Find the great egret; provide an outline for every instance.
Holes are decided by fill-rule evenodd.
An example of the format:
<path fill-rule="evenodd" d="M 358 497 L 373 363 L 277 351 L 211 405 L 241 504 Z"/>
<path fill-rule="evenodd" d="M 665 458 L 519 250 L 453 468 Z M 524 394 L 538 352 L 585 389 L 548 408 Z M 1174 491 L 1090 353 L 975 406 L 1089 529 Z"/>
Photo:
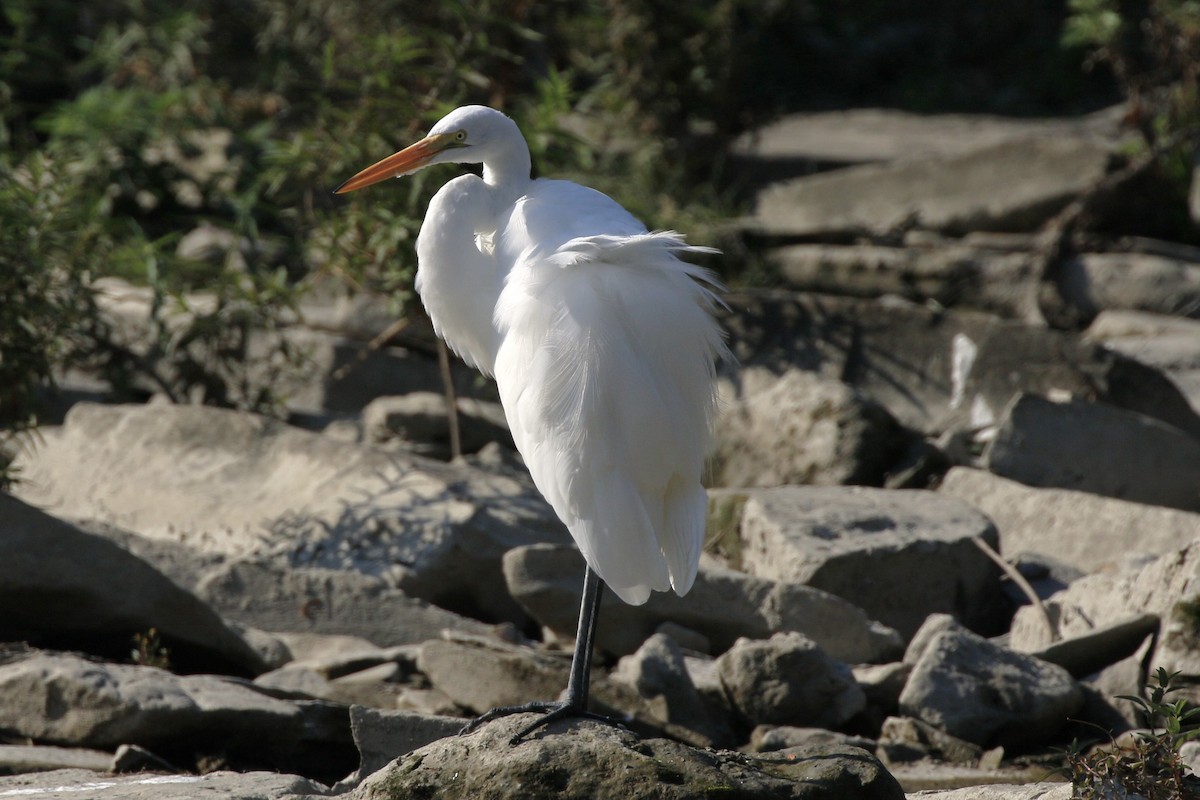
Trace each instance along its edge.
<path fill-rule="evenodd" d="M 715 403 L 714 364 L 728 353 L 714 313 L 721 288 L 710 272 L 681 260 L 679 254 L 712 251 L 689 245 L 675 232 L 651 232 L 608 196 L 573 182 L 530 178 L 531 160 L 527 144 L 513 120 L 492 108 L 466 105 L 440 119 L 425 138 L 359 172 L 335 190 L 340 195 L 441 162 L 483 164 L 482 177 L 467 174 L 449 181 L 432 198 L 418 238 L 416 288 L 437 332 L 464 361 L 495 377 L 510 430 L 536 485 L 573 536 L 587 563 L 575 650 L 565 700 L 494 709 L 469 726 L 510 713 L 535 710 L 545 715 L 519 733 L 513 741 L 556 718 L 586 715 L 591 656 L 603 580 L 625 603 L 643 604 L 653 590 L 687 593 L 697 572 L 706 519 L 706 494 L 700 483 Z"/>

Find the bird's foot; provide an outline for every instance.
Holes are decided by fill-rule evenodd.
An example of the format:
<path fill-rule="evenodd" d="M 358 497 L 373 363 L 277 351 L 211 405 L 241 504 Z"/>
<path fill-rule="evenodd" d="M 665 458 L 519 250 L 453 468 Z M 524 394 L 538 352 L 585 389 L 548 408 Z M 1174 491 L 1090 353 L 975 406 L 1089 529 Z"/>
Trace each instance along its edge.
<path fill-rule="evenodd" d="M 510 744 L 516 744 L 534 731 L 560 719 L 573 718 L 582 718 L 596 720 L 621 728 L 623 723 L 616 719 L 588 711 L 578 704 L 567 701 L 534 701 L 526 704 L 494 708 L 472 720 L 459 731 L 460 736 L 469 734 L 485 724 L 499 718 L 521 713 L 541 713 L 541 717 L 524 727 L 510 739 Z"/>

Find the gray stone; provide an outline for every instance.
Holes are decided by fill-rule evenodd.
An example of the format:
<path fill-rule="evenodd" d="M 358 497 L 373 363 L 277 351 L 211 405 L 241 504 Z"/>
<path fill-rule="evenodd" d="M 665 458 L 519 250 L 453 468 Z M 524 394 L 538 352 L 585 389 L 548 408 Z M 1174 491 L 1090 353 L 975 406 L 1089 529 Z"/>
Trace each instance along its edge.
<path fill-rule="evenodd" d="M 646 700 L 651 701 L 651 708 L 660 707 L 666 712 L 660 721 L 697 731 L 713 742 L 731 745 L 735 743 L 723 720 L 710 715 L 708 707 L 692 682 L 679 645 L 666 635 L 660 633 L 652 636 L 634 653 L 621 659 L 610 674 L 610 680 L 628 685 Z"/>
<path fill-rule="evenodd" d="M 772 248 L 767 255 L 788 287 L 796 290 L 868 298 L 900 297 L 915 302 L 936 302 L 944 306 L 984 310 L 1006 317 L 1034 322 L 1042 319 L 1037 303 L 1040 275 L 1026 247 L 1017 251 L 956 239 L 895 245 L 807 243 Z"/>
<path fill-rule="evenodd" d="M 740 524 L 740 566 L 752 574 L 776 580 L 802 583 L 844 598 L 908 638 L 932 612 L 952 613 L 971 627 L 989 630 L 996 627 L 999 595 L 999 570 L 971 540 L 979 538 L 996 547 L 997 531 L 987 518 L 961 501 L 925 491 L 894 491 L 857 487 L 783 487 L 749 491 Z"/>
<path fill-rule="evenodd" d="M 0 537 L 5 543 L 0 564 L 0 641 L 29 641 L 50 646 L 67 646 L 117 658 L 128 658 L 135 634 L 148 635 L 153 628 L 170 652 L 171 664 L 183 669 L 222 669 L 243 675 L 255 675 L 267 668 L 260 656 L 205 603 L 126 550 L 53 517 L 5 493 L 0 493 Z"/>
<path fill-rule="evenodd" d="M 569 661 L 525 648 L 508 645 L 495 641 L 444 641 L 432 640 L 421 645 L 418 658 L 418 668 L 436 689 L 452 699 L 456 704 L 474 714 L 481 714 L 494 707 L 517 705 L 532 701 L 557 699 L 567 686 Z"/>
<path fill-rule="evenodd" d="M 465 721 L 460 718 L 421 714 L 405 711 L 390 711 L 353 705 L 350 710 L 351 728 L 361 759 L 359 770 L 343 783 L 354 786 L 395 759 L 443 738 L 457 735 Z"/>
<path fill-rule="evenodd" d="M 1200 539 L 1182 550 L 1169 553 L 1138 568 L 1115 573 L 1098 573 L 1084 577 L 1046 601 L 1045 606 L 1065 639 L 1091 635 L 1111 626 L 1118 632 L 1135 633 L 1140 614 L 1154 615 L 1160 619 L 1158 643 L 1150 663 L 1151 670 L 1160 666 L 1170 671 L 1181 671 L 1186 678 L 1200 676 L 1200 631 L 1196 611 L 1200 606 Z M 1035 652 L 1049 645 L 1043 626 L 1031 609 L 1023 608 L 1014 617 L 1009 645 L 1015 650 Z"/>
<path fill-rule="evenodd" d="M 983 454 L 983 463 L 991 472 L 1034 486 L 1079 490 L 1125 500 L 1200 512 L 1200 439 L 1151 417 L 1103 404 L 1077 400 L 1059 403 L 1030 394 L 1020 394 L 1004 412 L 999 430 Z"/>
<path fill-rule="evenodd" d="M 24 477 L 18 495 L 61 514 L 105 520 L 147 537 L 186 542 L 192 548 L 230 558 L 282 558 L 296 566 L 350 569 L 383 577 L 406 594 L 455 610 L 525 621 L 524 615 L 506 594 L 498 560 L 512 546 L 540 541 L 567 541 L 567 533 L 544 501 L 528 483 L 479 470 L 337 441 L 252 414 L 210 408 L 162 405 L 113 406 L 75 405 L 61 430 L 43 430 L 38 444 L 32 443 L 17 461 Z"/>
<path fill-rule="evenodd" d="M 112 753 L 100 750 L 75 747 L 62 747 L 43 745 L 30 745 L 0 744 L 0 775 L 6 774 L 36 772 L 65 769 L 91 770 L 97 772 L 108 772 L 113 760 Z"/>
<path fill-rule="evenodd" d="M 1134 311 L 1101 311 L 1085 332 L 1085 340 L 1097 342 L 1128 357 L 1159 369 L 1171 379 L 1188 399 L 1193 409 L 1200 411 L 1200 320 Z"/>
<path fill-rule="evenodd" d="M 1064 136 L 1007 141 L 946 157 L 857 166 L 796 179 L 770 187 L 760 195 L 752 222 L 758 234 L 780 237 L 879 235 L 914 226 L 956 234 L 979 230 L 1033 230 L 1106 174 L 1111 146 L 1091 140 Z"/>
<path fill-rule="evenodd" d="M 1055 642 L 1032 654 L 1038 658 L 1049 663 L 1057 664 L 1067 670 L 1075 677 L 1081 679 L 1098 672 L 1132 655 L 1151 636 L 1159 632 L 1160 618 L 1154 614 L 1145 613 L 1129 617 L 1112 624 L 1097 628 L 1090 632 Z"/>
<path fill-rule="evenodd" d="M 1010 559 L 1021 553 L 1038 553 L 1090 572 L 1117 565 L 1134 554 L 1157 556 L 1185 547 L 1200 533 L 1200 514 L 1127 501 L 1069 489 L 1036 488 L 981 470 L 956 466 L 946 474 L 938 491 L 966 502 L 991 517 L 999 532 L 1000 552 Z"/>
<path fill-rule="evenodd" d="M 1017 785 L 1009 784 L 983 784 L 952 789 L 940 789 L 912 792 L 906 796 L 911 800 L 1070 800 L 1073 796 L 1072 784 L 1059 782 L 1038 782 Z"/>
<path fill-rule="evenodd" d="M 944 762 L 975 766 L 984 752 L 980 746 L 953 736 L 919 719 L 892 716 L 884 720 L 879 737 L 877 750 L 886 764 L 917 760 L 932 757 Z"/>
<path fill-rule="evenodd" d="M 909 446 L 910 438 L 887 411 L 843 383 L 800 370 L 789 370 L 779 378 L 760 368 L 739 373 L 737 387 L 724 381 L 711 466 L 711 485 L 734 487 L 761 487 L 803 483 L 820 485 L 861 484 L 881 484 L 889 468 Z"/>
<path fill-rule="evenodd" d="M 272 698 L 247 683 L 211 675 L 178 676 L 157 668 L 103 663 L 74 656 L 11 647 L 0 655 L 0 727 L 13 735 L 47 743 L 109 749 L 126 743 L 144 746 L 185 768 L 191 765 L 177 759 L 219 754 L 230 763 L 269 765 L 279 769 L 299 771 L 319 779 L 347 774 L 345 763 L 352 755 L 346 711 L 314 703 L 294 703 Z"/>
<path fill-rule="evenodd" d="M 290 568 L 282 558 L 233 559 L 204 572 L 195 586 L 196 593 L 227 618 L 263 629 L 284 633 L 346 635 L 358 637 L 383 647 L 418 643 L 439 636 L 443 629 L 485 635 L 491 626 L 412 597 L 390 585 L 387 579 L 351 570 L 308 567 Z"/>
<path fill-rule="evenodd" d="M 849 667 L 825 654 L 815 642 L 797 633 L 775 634 L 768 640 L 740 639 L 732 648 L 717 659 L 718 674 L 734 709 L 751 725 L 768 724 L 834 728 L 846 722 L 865 708 L 865 696 L 855 681 Z"/>
<path fill-rule="evenodd" d="M 109 771 L 113 773 L 157 772 L 178 773 L 182 771 L 149 750 L 138 745 L 123 744 L 117 748 L 110 761 Z"/>
<path fill-rule="evenodd" d="M 944 632 L 966 633 L 967 629 L 954 617 L 949 614 L 939 613 L 930 615 L 921 625 L 911 638 L 903 657 L 903 663 L 913 667 L 919 662 L 934 639 Z"/>
<path fill-rule="evenodd" d="M 816 745 L 825 746 L 831 745 L 857 747 L 869 752 L 874 752 L 876 741 L 865 737 L 846 734 L 821 728 L 813 728 L 790 726 L 759 726 L 752 732 L 749 751 L 754 752 L 771 752 L 790 748 Z"/>
<path fill-rule="evenodd" d="M 1029 747 L 1052 740 L 1084 704 L 1083 692 L 1066 670 L 1027 655 L 1009 651 L 967 631 L 947 630 L 935 636 L 919 658 L 900 698 L 901 714 L 919 719 L 953 736 L 982 746 Z"/>
<path fill-rule="evenodd" d="M 1058 265 L 1061 275 L 1058 284 L 1064 300 L 1075 308 L 1085 319 L 1093 319 L 1100 311 L 1116 309 L 1144 311 L 1167 315 L 1200 317 L 1200 263 L 1151 253 L 1131 252 L 1109 252 L 1105 253 L 1086 253 L 1066 260 Z"/>
<path fill-rule="evenodd" d="M 691 590 L 684 598 L 670 593 L 655 593 L 644 606 L 628 606 L 610 597 L 603 603 L 597 633 L 597 647 L 615 655 L 631 654 L 667 620 L 704 634 L 712 644 L 713 652 L 723 652 L 742 636 L 765 638 L 778 631 L 799 631 L 820 644 L 832 656 L 848 662 L 890 661 L 904 646 L 898 633 L 874 621 L 850 602 L 810 587 L 758 578 L 710 564 L 703 565 Z M 567 639 L 575 636 L 584 562 L 578 551 L 571 547 L 543 545 L 513 549 L 504 555 L 504 571 L 512 594 L 538 622 Z"/>
<path fill-rule="evenodd" d="M 856 748 L 799 748 L 755 757 L 729 752 L 696 750 L 666 739 L 639 739 L 635 734 L 589 720 L 569 720 L 551 724 L 544 732 L 509 746 L 508 740 L 534 717 L 519 714 L 490 723 L 469 736 L 443 739 L 399 759 L 371 776 L 346 797 L 350 800 L 380 800 L 384 798 L 437 796 L 443 800 L 551 796 L 565 800 L 600 797 L 633 800 L 680 800 L 722 792 L 748 798 L 803 798 L 807 800 L 904 800 L 903 790 L 869 754 Z"/>
<path fill-rule="evenodd" d="M 450 430 L 445 394 L 432 392 L 414 392 L 406 395 L 382 397 L 374 399 L 362 410 L 362 423 L 367 439 L 375 443 L 394 441 L 423 454 L 444 459 L 449 457 Z M 499 403 L 466 397 L 457 399 L 458 420 L 462 453 L 474 453 L 493 441 L 513 447 L 502 407 Z"/>
<path fill-rule="evenodd" d="M 76 800 L 191 800 L 200 797 L 219 797 L 225 800 L 286 800 L 327 796 L 329 792 L 325 786 L 296 775 L 267 771 L 236 772 L 219 771 L 198 775 L 169 775 L 141 774 L 98 777 L 94 772 L 70 769 L 0 777 L 0 796 L 67 797 Z"/>
<path fill-rule="evenodd" d="M 790 114 L 739 137 L 731 148 L 732 156 L 740 162 L 757 162 L 777 180 L 781 170 L 794 163 L 825 165 L 840 165 L 956 155 L 1014 140 L 1021 141 L 1044 137 L 1080 137 L 1103 143 L 1113 143 L 1120 137 L 1122 108 L 1104 109 L 1088 116 L 1044 119 L 1028 119 L 970 114 L 947 114 L 929 115 L 890 109 L 862 108 Z"/>
<path fill-rule="evenodd" d="M 1151 416 L 1200 437 L 1200 419 L 1177 387 L 1157 370 L 1072 335 L 980 313 L 937 309 L 896 300 L 869 300 L 769 290 L 730 294 L 730 311 L 724 318 L 733 351 L 744 368 L 762 367 L 780 375 L 793 367 L 843 381 L 886 408 L 902 425 L 935 437 L 946 431 L 972 430 L 993 425 L 1017 392 L 1085 397 Z"/>

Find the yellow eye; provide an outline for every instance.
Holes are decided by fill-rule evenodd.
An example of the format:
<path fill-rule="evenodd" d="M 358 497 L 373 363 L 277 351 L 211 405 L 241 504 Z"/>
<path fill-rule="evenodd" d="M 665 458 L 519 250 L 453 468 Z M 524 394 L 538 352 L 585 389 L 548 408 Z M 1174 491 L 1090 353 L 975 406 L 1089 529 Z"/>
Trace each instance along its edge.
<path fill-rule="evenodd" d="M 460 130 L 455 133 L 455 142 L 465 142 L 467 138 L 467 134 L 465 130 Z"/>

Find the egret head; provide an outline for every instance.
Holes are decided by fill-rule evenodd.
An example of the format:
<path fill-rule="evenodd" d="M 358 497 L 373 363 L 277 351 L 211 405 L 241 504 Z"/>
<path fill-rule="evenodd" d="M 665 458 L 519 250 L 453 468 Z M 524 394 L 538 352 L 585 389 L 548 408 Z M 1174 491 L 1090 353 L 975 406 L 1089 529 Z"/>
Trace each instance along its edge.
<path fill-rule="evenodd" d="M 336 189 L 335 194 L 342 194 L 360 189 L 388 178 L 405 176 L 432 164 L 447 163 L 483 163 L 517 142 L 524 148 L 524 142 L 515 123 L 502 113 L 488 107 L 475 105 L 457 108 L 434 125 L 425 138 L 361 171 Z"/>

